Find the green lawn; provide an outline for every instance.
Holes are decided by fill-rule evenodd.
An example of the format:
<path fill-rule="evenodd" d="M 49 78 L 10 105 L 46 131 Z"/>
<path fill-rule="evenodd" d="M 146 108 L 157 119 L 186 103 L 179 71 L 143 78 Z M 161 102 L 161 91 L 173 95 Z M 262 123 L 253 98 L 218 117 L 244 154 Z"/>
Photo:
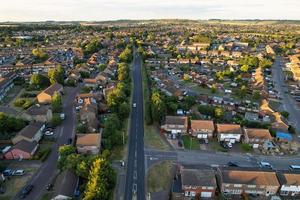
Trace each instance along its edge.
<path fill-rule="evenodd" d="M 200 148 L 200 144 L 198 140 L 198 139 L 188 136 L 189 135 L 185 135 L 181 138 L 183 139 L 183 144 L 185 149 L 195 150 L 199 150 Z"/>
<path fill-rule="evenodd" d="M 160 135 L 159 130 L 156 125 L 151 125 L 149 126 L 145 125 L 144 128 L 144 133 L 145 133 L 144 137 L 145 145 L 149 147 L 161 150 L 169 150 L 170 148 L 169 146 L 163 138 L 161 137 L 164 137 Z"/>
<path fill-rule="evenodd" d="M 164 161 L 160 163 L 155 165 L 150 168 L 147 174 L 147 192 L 157 192 L 162 191 L 169 190 L 172 181 L 173 175 L 172 170 L 173 166 L 171 161 Z"/>
<path fill-rule="evenodd" d="M 209 143 L 211 147 L 212 150 L 222 152 L 228 152 L 228 150 L 222 147 L 219 142 L 215 141 L 213 141 Z"/>

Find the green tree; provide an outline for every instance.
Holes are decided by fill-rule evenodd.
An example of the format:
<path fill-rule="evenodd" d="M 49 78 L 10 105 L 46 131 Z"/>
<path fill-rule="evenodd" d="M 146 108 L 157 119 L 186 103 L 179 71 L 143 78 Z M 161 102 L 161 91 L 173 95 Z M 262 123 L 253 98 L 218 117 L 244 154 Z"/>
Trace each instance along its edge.
<path fill-rule="evenodd" d="M 215 107 L 215 111 L 214 114 L 217 119 L 221 119 L 224 115 L 224 112 L 222 108 L 220 107 Z"/>
<path fill-rule="evenodd" d="M 240 69 L 241 71 L 245 73 L 248 72 L 249 68 L 249 66 L 247 65 L 242 65 Z"/>
<path fill-rule="evenodd" d="M 51 84 L 58 83 L 63 84 L 64 82 L 64 68 L 63 70 L 62 66 L 59 65 L 56 69 L 50 69 L 48 72 L 48 76 L 50 80 Z"/>
<path fill-rule="evenodd" d="M 30 84 L 34 86 L 34 87 L 38 89 L 46 87 L 50 85 L 49 79 L 46 77 L 40 74 L 33 74 L 32 76 L 31 74 L 30 83 Z"/>
<path fill-rule="evenodd" d="M 108 200 L 111 198 L 112 194 L 112 190 L 115 184 L 115 173 L 114 171 L 108 162 L 102 158 L 98 158 L 93 161 L 89 174 L 88 180 L 85 191 L 84 195 L 83 200 L 95 200 L 99 199 L 104 200 Z"/>
<path fill-rule="evenodd" d="M 74 146 L 68 145 L 63 145 L 65 146 L 60 146 L 58 151 L 59 153 L 58 168 L 61 170 L 65 170 L 67 166 L 67 165 L 66 161 L 69 155 L 76 153 L 76 148 Z"/>
<path fill-rule="evenodd" d="M 60 113 L 62 110 L 62 100 L 61 96 L 58 92 L 54 92 L 52 99 L 52 112 L 55 113 Z"/>
<path fill-rule="evenodd" d="M 260 91 L 258 90 L 254 90 L 253 93 L 253 99 L 255 100 L 259 100 L 261 96 L 260 93 Z"/>

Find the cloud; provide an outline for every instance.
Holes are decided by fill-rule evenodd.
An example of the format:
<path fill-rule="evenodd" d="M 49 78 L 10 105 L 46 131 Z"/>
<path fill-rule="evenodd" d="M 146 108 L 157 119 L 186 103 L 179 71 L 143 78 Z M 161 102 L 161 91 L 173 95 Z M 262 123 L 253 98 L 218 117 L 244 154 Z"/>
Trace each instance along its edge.
<path fill-rule="evenodd" d="M 173 18 L 206 19 L 216 18 L 225 19 L 300 19 L 300 14 L 299 9 L 300 5 L 300 1 L 296 0 L 207 0 L 41 0 L 0 0 L 5 1 L 0 8 L 0 21 L 29 21 L 52 20 L 100 20 L 123 19 L 138 19 Z"/>

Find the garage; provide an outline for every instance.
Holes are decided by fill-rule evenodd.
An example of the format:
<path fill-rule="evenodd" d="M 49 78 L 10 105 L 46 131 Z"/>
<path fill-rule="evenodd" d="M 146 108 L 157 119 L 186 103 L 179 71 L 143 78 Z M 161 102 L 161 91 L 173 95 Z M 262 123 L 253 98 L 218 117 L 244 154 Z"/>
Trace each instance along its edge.
<path fill-rule="evenodd" d="M 201 197 L 206 198 L 212 197 L 212 192 L 201 192 Z"/>

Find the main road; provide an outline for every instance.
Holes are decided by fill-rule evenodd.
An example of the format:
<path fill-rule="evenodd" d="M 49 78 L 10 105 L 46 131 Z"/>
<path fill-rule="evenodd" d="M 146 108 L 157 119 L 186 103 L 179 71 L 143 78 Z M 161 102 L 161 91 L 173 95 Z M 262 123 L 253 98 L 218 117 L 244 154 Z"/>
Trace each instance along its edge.
<path fill-rule="evenodd" d="M 125 188 L 125 200 L 129 200 L 136 199 L 141 200 L 145 199 L 145 175 L 144 152 L 144 135 L 143 100 L 142 78 L 141 71 L 141 60 L 140 56 L 136 53 L 134 53 L 133 66 L 133 82 L 134 86 L 132 98 L 132 102 L 136 104 L 132 109 L 130 120 L 130 127 L 129 138 L 128 151 L 127 168 Z"/>
<path fill-rule="evenodd" d="M 62 124 L 55 129 L 55 134 L 57 137 L 57 142 L 52 146 L 50 155 L 30 181 L 29 183 L 33 185 L 34 187 L 32 191 L 25 199 L 30 200 L 40 200 L 42 196 L 46 191 L 46 185 L 52 182 L 54 177 L 58 172 L 57 166 L 58 154 L 58 149 L 61 145 L 66 144 L 69 138 L 74 138 L 75 130 L 74 132 L 75 126 L 75 121 L 76 123 L 75 116 L 76 114 L 73 106 L 73 102 L 76 96 L 79 91 L 80 86 L 74 88 L 68 88 L 65 96 L 63 100 L 63 111 L 66 115 L 66 119 L 64 120 Z M 19 200 L 19 194 L 14 198 Z"/>

